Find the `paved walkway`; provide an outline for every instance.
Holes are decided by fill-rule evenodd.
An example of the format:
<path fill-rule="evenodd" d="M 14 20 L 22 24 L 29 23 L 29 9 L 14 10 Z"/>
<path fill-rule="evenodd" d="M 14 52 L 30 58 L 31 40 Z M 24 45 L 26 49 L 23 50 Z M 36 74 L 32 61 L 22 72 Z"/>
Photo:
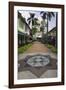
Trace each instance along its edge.
<path fill-rule="evenodd" d="M 41 42 L 35 41 L 33 44 L 25 53 L 33 53 L 40 52 L 45 53 L 49 52 L 49 49 L 43 44 Z"/>
<path fill-rule="evenodd" d="M 54 54 L 43 44 L 40 42 L 36 41 L 34 42 L 33 42 L 32 46 L 26 50 L 23 54 L 19 54 L 18 57 L 18 79 L 28 79 L 41 78 L 46 78 L 57 77 L 57 58 L 55 54 Z M 50 61 L 51 62 L 47 65 L 42 67 L 37 67 L 37 68 L 27 64 L 27 60 L 29 60 L 25 58 L 28 56 L 37 55 L 38 54 L 45 55 L 49 54 L 52 58 Z"/>
<path fill-rule="evenodd" d="M 24 58 L 28 55 L 30 55 L 41 54 L 45 55 L 49 54 L 51 57 L 56 58 L 57 58 L 57 55 L 53 53 L 43 44 L 40 42 L 37 41 L 33 42 L 32 46 L 26 50 L 23 54 L 19 54 L 18 56 L 18 60 L 20 60 Z"/>

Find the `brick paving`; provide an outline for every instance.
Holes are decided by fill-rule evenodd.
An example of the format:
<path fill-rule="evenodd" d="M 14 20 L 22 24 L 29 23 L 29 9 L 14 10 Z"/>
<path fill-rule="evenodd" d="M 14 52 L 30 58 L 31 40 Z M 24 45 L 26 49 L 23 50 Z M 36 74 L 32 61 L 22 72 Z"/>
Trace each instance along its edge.
<path fill-rule="evenodd" d="M 49 59 L 49 63 L 46 66 L 43 66 L 41 67 L 40 65 L 39 67 L 34 67 L 28 64 L 27 62 L 30 57 L 30 56 L 28 58 L 27 57 L 24 59 L 19 61 L 20 67 L 18 68 L 18 72 L 21 72 L 21 71 L 27 71 L 27 70 L 33 73 L 34 75 L 36 75 L 37 77 L 40 78 L 42 74 L 45 73 L 47 70 L 56 70 L 57 69 L 57 65 L 56 62 L 58 61 L 56 59 L 51 58 Z M 27 59 L 26 58 L 27 58 Z"/>
<path fill-rule="evenodd" d="M 26 50 L 23 54 L 19 54 L 18 57 L 19 55 L 18 60 L 18 65 L 19 63 L 18 70 L 18 79 L 27 79 L 40 78 L 46 78 L 57 77 L 57 58 L 55 54 L 54 54 L 43 44 L 40 42 L 37 41 L 33 42 L 32 46 Z M 42 54 L 40 55 L 46 54 L 46 56 L 48 52 L 51 58 L 50 62 L 47 66 L 41 67 L 33 67 L 27 64 L 27 60 L 29 59 L 25 59 L 29 56 L 31 57 L 33 55 Z"/>
<path fill-rule="evenodd" d="M 49 49 L 43 44 L 41 42 L 35 41 L 33 44 L 25 53 L 33 53 L 40 52 L 45 53 L 49 52 Z"/>

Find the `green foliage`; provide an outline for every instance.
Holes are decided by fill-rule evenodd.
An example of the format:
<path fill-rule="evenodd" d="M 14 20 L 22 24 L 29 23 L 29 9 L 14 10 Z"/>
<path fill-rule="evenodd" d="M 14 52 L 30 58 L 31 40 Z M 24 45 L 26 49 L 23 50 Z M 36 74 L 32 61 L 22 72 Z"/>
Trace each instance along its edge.
<path fill-rule="evenodd" d="M 42 27 L 41 26 L 40 31 L 44 32 L 44 28 Z"/>
<path fill-rule="evenodd" d="M 32 32 L 33 36 L 37 31 L 37 28 L 32 28 Z"/>
<path fill-rule="evenodd" d="M 33 18 L 32 23 L 32 25 L 39 25 L 38 20 L 37 18 Z"/>
<path fill-rule="evenodd" d="M 18 48 L 18 53 L 21 54 L 19 53 L 24 53 L 28 48 L 32 46 L 32 44 L 27 44 L 23 46 Z"/>
<path fill-rule="evenodd" d="M 49 49 L 54 53 L 57 53 L 57 48 L 52 45 L 48 44 L 46 44 Z"/>

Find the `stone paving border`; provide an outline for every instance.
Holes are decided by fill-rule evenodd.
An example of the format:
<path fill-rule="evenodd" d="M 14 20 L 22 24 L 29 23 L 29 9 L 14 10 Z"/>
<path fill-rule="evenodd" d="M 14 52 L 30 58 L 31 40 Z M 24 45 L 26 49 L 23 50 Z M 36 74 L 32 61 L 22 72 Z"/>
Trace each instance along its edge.
<path fill-rule="evenodd" d="M 23 54 L 20 54 L 18 55 L 18 74 L 19 72 L 28 71 L 32 72 L 34 75 L 36 75 L 37 78 L 40 78 L 42 74 L 44 74 L 47 70 L 56 70 L 57 73 L 57 55 L 53 53 L 43 44 L 41 42 L 35 41 L 31 47 L 27 49 L 28 50 L 23 53 Z M 30 57 L 34 55 L 40 54 L 40 55 L 49 55 L 51 57 L 50 63 L 51 62 L 51 63 L 43 67 L 33 67 L 31 66 L 26 63 L 27 60 L 28 60 L 28 58 L 26 59 L 26 57 L 29 57 L 30 56 Z M 57 74 L 56 75 L 57 76 Z M 26 60 L 25 59 L 26 59 Z M 26 73 L 27 74 L 27 73 Z M 19 76 L 18 76 L 19 77 Z M 25 78 L 25 77 L 24 78 Z M 28 79 L 28 78 L 27 78 Z"/>
<path fill-rule="evenodd" d="M 26 63 L 27 61 L 31 56 L 27 57 L 24 59 L 17 62 L 21 65 L 20 66 L 18 69 L 18 72 L 26 71 L 29 70 L 30 71 L 38 77 L 39 77 L 48 70 L 57 70 L 57 59 L 52 58 L 50 59 L 50 63 L 47 65 L 43 67 L 33 67 L 29 65 Z"/>

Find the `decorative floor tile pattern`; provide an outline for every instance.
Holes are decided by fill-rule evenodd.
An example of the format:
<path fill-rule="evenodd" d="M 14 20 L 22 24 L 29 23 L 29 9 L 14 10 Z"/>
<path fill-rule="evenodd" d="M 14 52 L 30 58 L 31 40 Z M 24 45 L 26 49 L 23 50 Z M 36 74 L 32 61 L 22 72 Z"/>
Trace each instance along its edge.
<path fill-rule="evenodd" d="M 19 65 L 18 65 L 18 72 L 20 74 L 21 73 L 21 75 L 18 76 L 18 79 L 21 79 L 22 76 L 21 75 L 23 75 L 24 76 L 24 74 L 26 74 L 26 77 L 24 77 L 22 79 L 26 79 L 27 76 L 27 79 L 29 79 L 29 75 L 33 79 L 33 78 L 42 78 L 42 77 L 45 77 L 46 74 L 46 71 L 48 75 L 47 75 L 48 78 L 51 77 L 52 75 L 56 77 L 57 76 L 57 59 L 51 58 L 50 56 L 47 55 L 41 55 L 42 54 L 32 55 L 32 56 L 29 55 L 25 58 L 21 60 L 20 60 L 18 62 Z M 48 57 L 49 58 L 49 63 L 46 65 L 45 66 L 38 66 L 38 67 L 32 66 L 26 62 L 28 62 L 28 60 L 32 57 L 34 57 L 34 56 L 44 56 L 44 57 Z M 51 73 L 49 71 L 51 70 L 56 70 L 54 71 L 55 74 L 54 75 L 53 74 L 51 75 Z M 40 62 L 41 64 L 43 60 L 41 61 L 40 59 L 39 62 L 37 62 L 38 63 Z M 27 71 L 30 72 L 31 74 L 27 73 Z M 53 72 L 51 71 L 51 72 Z M 36 63 L 36 62 L 35 63 Z M 48 73 L 49 73 L 49 74 Z M 43 75 L 44 74 L 44 75 Z M 42 76 L 43 75 L 43 76 Z"/>

